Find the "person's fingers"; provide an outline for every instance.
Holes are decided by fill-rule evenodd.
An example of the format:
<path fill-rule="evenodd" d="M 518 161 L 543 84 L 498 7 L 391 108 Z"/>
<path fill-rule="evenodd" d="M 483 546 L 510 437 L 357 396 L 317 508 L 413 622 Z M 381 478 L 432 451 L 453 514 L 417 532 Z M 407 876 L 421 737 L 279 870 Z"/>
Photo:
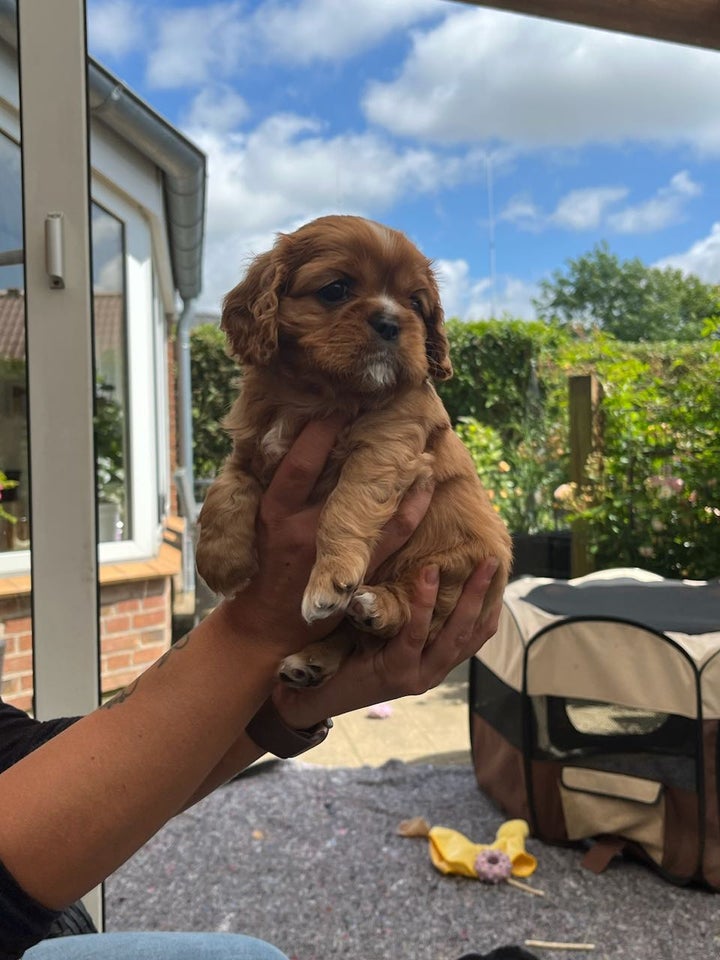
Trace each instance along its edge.
<path fill-rule="evenodd" d="M 368 572 L 372 573 L 386 560 L 408 541 L 423 518 L 429 507 L 432 498 L 433 486 L 429 484 L 421 487 L 413 487 L 403 498 L 395 514 L 384 527 L 379 541 L 371 556 Z"/>
<path fill-rule="evenodd" d="M 475 653 L 490 634 L 485 635 L 481 616 L 486 595 L 499 564 L 496 558 L 489 558 L 479 565 L 468 578 L 455 608 L 432 643 L 427 646 L 427 667 L 430 672 L 437 671 L 441 673 Z"/>
<path fill-rule="evenodd" d="M 406 628 L 413 644 L 425 645 L 432 619 L 439 586 L 439 567 L 434 564 L 423 568 L 414 589 L 410 620 Z"/>
<path fill-rule="evenodd" d="M 416 672 L 430 628 L 439 586 L 439 569 L 437 565 L 429 565 L 421 570 L 414 585 L 410 614 L 410 619 L 395 637 L 391 638 L 380 651 L 383 668 L 388 677 L 392 677 L 401 682 L 409 666 L 412 673 Z"/>
<path fill-rule="evenodd" d="M 501 596 L 493 606 L 483 618 L 480 625 L 482 632 L 482 644 L 497 633 L 502 607 L 502 598 Z"/>
<path fill-rule="evenodd" d="M 313 421 L 305 426 L 280 463 L 263 499 L 264 512 L 275 512 L 279 515 L 288 515 L 298 511 L 304 507 L 321 473 L 344 422 L 341 417 L 334 415 L 323 420 Z"/>
<path fill-rule="evenodd" d="M 452 633 L 463 633 L 475 626 L 481 614 L 487 592 L 499 565 L 499 561 L 493 557 L 485 560 L 475 568 L 466 581 L 461 595 L 455 608 L 444 625 L 443 630 Z"/>

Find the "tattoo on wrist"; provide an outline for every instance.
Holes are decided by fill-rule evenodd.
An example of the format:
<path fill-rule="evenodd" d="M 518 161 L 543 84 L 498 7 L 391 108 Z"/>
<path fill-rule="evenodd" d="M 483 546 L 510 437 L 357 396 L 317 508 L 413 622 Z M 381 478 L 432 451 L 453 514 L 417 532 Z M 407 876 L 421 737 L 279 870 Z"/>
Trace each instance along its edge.
<path fill-rule="evenodd" d="M 140 681 L 140 676 L 99 707 L 101 709 L 110 709 L 126 701 L 135 691 Z M 154 664 L 157 668 L 161 668 L 173 652 L 183 649 L 189 643 L 190 635 L 188 634 L 179 640 L 168 649 Z"/>
<path fill-rule="evenodd" d="M 161 668 L 173 652 L 181 650 L 186 647 L 190 640 L 190 634 L 187 634 L 176 642 L 170 646 L 170 648 L 156 661 L 155 665 L 157 668 Z"/>
<path fill-rule="evenodd" d="M 139 678 L 130 683 L 128 686 L 121 690 L 114 696 L 100 706 L 100 709 L 108 710 L 122 703 L 130 697 L 137 687 L 139 683 Z"/>

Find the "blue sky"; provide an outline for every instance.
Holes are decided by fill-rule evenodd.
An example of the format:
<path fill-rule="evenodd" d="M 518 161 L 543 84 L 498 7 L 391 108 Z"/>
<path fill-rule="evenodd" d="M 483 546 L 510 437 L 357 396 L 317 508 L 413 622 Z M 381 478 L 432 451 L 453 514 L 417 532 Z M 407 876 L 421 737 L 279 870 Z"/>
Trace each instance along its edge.
<path fill-rule="evenodd" d="M 447 314 L 468 319 L 507 314 L 531 319 L 539 281 L 603 240 L 622 258 L 639 257 L 648 264 L 673 265 L 720 284 L 720 115 L 713 92 L 720 88 L 720 54 L 469 6 L 449 0 L 171 0 L 88 0 L 89 52 L 207 152 L 209 172 L 206 253 L 201 309 L 218 310 L 222 295 L 240 279 L 250 257 L 270 246 L 274 235 L 328 212 L 360 213 L 402 229 L 435 261 Z"/>

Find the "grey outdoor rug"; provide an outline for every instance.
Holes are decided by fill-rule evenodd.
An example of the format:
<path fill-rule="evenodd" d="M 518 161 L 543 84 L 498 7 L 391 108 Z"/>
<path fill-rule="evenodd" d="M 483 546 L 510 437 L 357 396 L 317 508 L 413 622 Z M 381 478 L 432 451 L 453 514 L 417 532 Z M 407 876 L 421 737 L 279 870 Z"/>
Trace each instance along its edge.
<path fill-rule="evenodd" d="M 460 831 L 477 843 L 491 842 L 504 818 L 477 788 L 471 767 L 416 765 L 392 761 L 379 768 L 324 768 L 291 761 L 272 763 L 222 789 L 172 822 L 105 885 L 108 930 L 211 930 L 244 932 L 273 942 L 293 960 L 454 960 L 467 953 L 487 953 L 499 946 L 524 943 L 526 938 L 596 944 L 590 953 L 530 948 L 542 960 L 622 958 L 626 960 L 706 960 L 720 956 L 720 897 L 700 889 L 674 887 L 640 864 L 618 859 L 599 877 L 581 868 L 579 851 L 546 846 L 530 839 L 528 849 L 538 858 L 538 869 L 528 882 L 546 893 L 541 899 L 504 884 L 495 888 L 474 880 L 440 875 L 430 863 L 426 841 L 397 836 L 399 821 L 414 816 Z"/>

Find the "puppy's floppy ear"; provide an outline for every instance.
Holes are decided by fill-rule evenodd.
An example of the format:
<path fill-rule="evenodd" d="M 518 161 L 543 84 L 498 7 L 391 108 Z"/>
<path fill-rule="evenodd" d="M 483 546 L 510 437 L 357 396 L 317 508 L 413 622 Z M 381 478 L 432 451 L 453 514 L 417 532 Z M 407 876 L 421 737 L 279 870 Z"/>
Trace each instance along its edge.
<path fill-rule="evenodd" d="M 443 381 L 452 378 L 453 370 L 449 354 L 449 344 L 444 329 L 444 314 L 436 281 L 431 272 L 431 297 L 432 301 L 430 317 L 426 321 L 427 329 L 426 350 L 430 375 L 435 381 Z"/>
<path fill-rule="evenodd" d="M 268 363 L 278 348 L 278 324 L 277 315 L 279 298 L 287 277 L 287 268 L 276 247 L 272 250 L 259 256 L 252 262 L 244 280 L 225 296 L 223 303 L 221 327 L 227 336 L 232 354 L 240 364 L 263 366 Z"/>

